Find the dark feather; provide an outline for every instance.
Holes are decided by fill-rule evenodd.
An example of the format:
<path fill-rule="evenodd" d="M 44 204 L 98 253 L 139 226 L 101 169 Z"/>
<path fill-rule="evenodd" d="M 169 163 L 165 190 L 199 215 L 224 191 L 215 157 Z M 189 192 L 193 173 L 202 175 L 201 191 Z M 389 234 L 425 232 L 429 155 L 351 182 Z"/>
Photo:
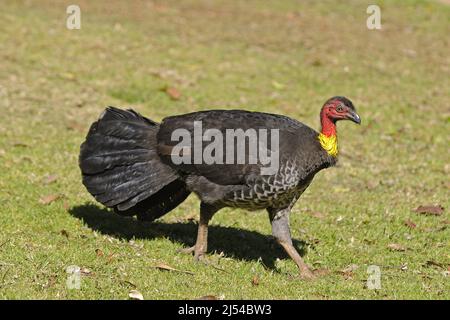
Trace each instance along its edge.
<path fill-rule="evenodd" d="M 184 164 L 176 165 L 172 162 L 169 150 L 179 142 L 171 140 L 172 132 L 176 129 L 182 128 L 189 131 L 193 140 L 194 132 L 194 121 L 202 121 L 203 131 L 210 129 L 219 129 L 225 137 L 225 129 L 241 129 L 245 131 L 249 129 L 269 129 L 279 129 L 279 138 L 280 162 L 295 161 L 297 170 L 304 170 L 301 175 L 305 178 L 317 167 L 330 160 L 319 144 L 316 131 L 297 121 L 281 115 L 235 110 L 212 110 L 165 118 L 160 127 L 157 137 L 160 155 L 164 162 L 176 170 L 183 172 L 187 175 L 191 174 L 205 177 L 210 181 L 222 185 L 236 185 L 248 183 L 249 179 L 259 176 L 262 167 L 261 163 L 253 164 L 220 164 L 209 165 L 203 164 Z M 191 149 L 191 156 L 195 151 Z M 205 141 L 204 146 L 210 143 Z M 246 148 L 247 154 L 250 149 Z M 193 163 L 193 157 L 190 162 Z"/>
<path fill-rule="evenodd" d="M 143 200 L 133 207 L 123 211 L 119 210 L 118 206 L 114 208 L 116 212 L 122 215 L 137 215 L 138 219 L 142 221 L 152 221 L 171 211 L 185 200 L 191 192 L 186 188 L 186 184 L 181 180 L 175 180 L 161 189 L 151 196 Z"/>
<path fill-rule="evenodd" d="M 159 128 L 158 124 L 146 118 L 131 110 L 125 110 L 109 107 L 91 127 L 85 141 L 81 147 L 79 162 L 83 177 L 83 183 L 91 194 L 100 202 L 109 207 L 115 207 L 119 210 L 127 210 L 151 196 L 170 183 L 178 178 L 176 172 L 161 162 L 156 150 L 156 134 Z"/>

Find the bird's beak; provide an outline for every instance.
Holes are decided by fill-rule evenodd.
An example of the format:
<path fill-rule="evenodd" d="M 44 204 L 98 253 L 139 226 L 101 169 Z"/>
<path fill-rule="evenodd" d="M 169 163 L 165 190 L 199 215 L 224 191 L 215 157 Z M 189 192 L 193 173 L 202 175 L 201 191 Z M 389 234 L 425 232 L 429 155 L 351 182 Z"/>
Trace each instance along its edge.
<path fill-rule="evenodd" d="M 354 111 L 353 110 L 349 110 L 348 114 L 347 115 L 347 119 L 352 121 L 358 124 L 361 124 L 361 119 L 359 115 Z"/>

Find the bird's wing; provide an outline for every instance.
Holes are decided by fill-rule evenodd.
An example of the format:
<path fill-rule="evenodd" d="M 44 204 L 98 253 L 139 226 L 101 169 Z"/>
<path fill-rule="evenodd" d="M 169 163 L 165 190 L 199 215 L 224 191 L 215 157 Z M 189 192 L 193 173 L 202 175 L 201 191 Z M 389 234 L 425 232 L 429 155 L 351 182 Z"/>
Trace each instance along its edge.
<path fill-rule="evenodd" d="M 237 164 L 237 143 L 231 143 L 227 139 L 227 129 L 236 130 L 240 129 L 245 133 L 249 129 L 254 129 L 258 134 L 260 129 L 266 129 L 268 138 L 267 149 L 275 151 L 271 143 L 271 129 L 278 129 L 280 157 L 280 162 L 296 158 L 298 151 L 302 149 L 302 144 L 308 143 L 308 140 L 313 140 L 317 133 L 313 130 L 297 121 L 284 116 L 262 113 L 237 110 L 212 110 L 165 118 L 160 126 L 157 138 L 159 154 L 163 161 L 182 174 L 203 176 L 212 182 L 223 185 L 235 185 L 246 184 L 248 180 L 261 175 L 261 169 L 268 166 L 261 164 L 259 157 L 257 163 L 249 164 L 249 153 L 254 154 L 246 143 L 244 164 Z M 222 157 L 223 164 L 207 164 L 202 157 L 201 163 L 195 164 L 195 152 L 202 151 L 215 140 L 203 141 L 202 148 L 194 148 L 195 131 L 204 133 L 209 129 L 218 129 L 222 135 L 225 146 Z M 189 146 L 182 151 L 190 163 L 175 164 L 173 160 L 174 148 L 180 141 L 173 136 L 177 129 L 189 134 L 190 140 Z M 233 164 L 226 164 L 226 152 L 234 145 L 234 153 Z"/>

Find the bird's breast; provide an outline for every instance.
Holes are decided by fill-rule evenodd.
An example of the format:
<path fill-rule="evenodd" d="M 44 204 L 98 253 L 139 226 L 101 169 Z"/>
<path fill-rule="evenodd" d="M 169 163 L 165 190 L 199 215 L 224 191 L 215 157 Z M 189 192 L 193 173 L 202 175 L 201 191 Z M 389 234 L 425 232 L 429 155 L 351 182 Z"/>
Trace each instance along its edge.
<path fill-rule="evenodd" d="M 228 194 L 223 201 L 226 206 L 239 207 L 254 210 L 270 207 L 281 207 L 286 206 L 297 200 L 310 184 L 312 177 L 300 182 L 300 173 L 293 164 L 287 162 L 278 170 L 277 174 L 268 176 L 258 176 L 248 181 L 247 184 Z"/>

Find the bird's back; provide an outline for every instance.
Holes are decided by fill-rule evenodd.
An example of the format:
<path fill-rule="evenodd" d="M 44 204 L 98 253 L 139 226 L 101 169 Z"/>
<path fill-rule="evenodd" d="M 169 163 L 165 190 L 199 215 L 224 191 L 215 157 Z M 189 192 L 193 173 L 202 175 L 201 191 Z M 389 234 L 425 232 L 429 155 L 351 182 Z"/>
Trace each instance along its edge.
<path fill-rule="evenodd" d="M 195 183 L 199 189 L 199 193 L 217 192 L 216 186 L 225 186 L 223 193 L 218 192 L 215 198 L 219 199 L 227 205 L 235 205 L 241 207 L 267 207 L 270 201 L 284 198 L 288 200 L 305 189 L 310 182 L 315 173 L 324 168 L 334 164 L 334 158 L 330 157 L 321 147 L 317 137 L 319 133 L 298 121 L 282 115 L 236 110 L 211 110 L 164 118 L 158 133 L 158 143 L 163 161 L 186 176 L 192 176 L 196 177 Z M 218 164 L 194 163 L 194 130 L 201 123 L 202 133 L 211 128 L 221 132 L 225 138 L 227 130 L 241 130 L 245 132 L 250 129 L 257 131 L 262 130 L 278 130 L 278 150 L 274 150 L 272 142 L 267 143 L 271 151 L 278 151 L 278 166 L 272 174 L 262 174 L 261 170 L 265 166 L 260 163 L 246 163 Z M 188 152 L 192 155 L 191 163 L 174 164 L 170 152 L 164 152 L 172 149 L 179 141 L 172 141 L 172 133 L 178 129 L 182 129 L 191 134 L 192 139 L 191 148 Z M 251 148 L 245 148 L 247 160 Z M 210 142 L 202 142 L 204 147 Z M 204 187 L 210 183 L 210 187 Z"/>

